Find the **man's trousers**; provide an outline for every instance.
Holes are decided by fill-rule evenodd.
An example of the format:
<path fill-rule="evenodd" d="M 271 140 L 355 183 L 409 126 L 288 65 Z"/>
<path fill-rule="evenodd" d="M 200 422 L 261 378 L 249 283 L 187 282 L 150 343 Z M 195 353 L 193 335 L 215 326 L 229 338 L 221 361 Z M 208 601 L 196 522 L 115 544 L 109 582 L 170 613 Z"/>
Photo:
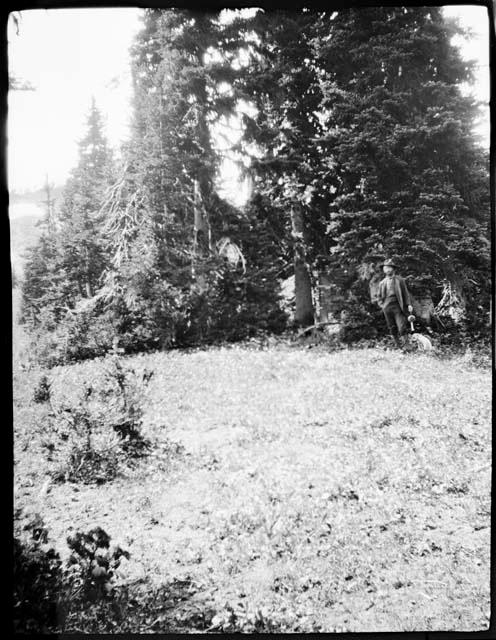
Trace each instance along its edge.
<path fill-rule="evenodd" d="M 384 314 L 389 331 L 397 344 L 401 344 L 400 337 L 406 333 L 407 325 L 407 320 L 398 303 L 393 302 L 383 309 Z"/>

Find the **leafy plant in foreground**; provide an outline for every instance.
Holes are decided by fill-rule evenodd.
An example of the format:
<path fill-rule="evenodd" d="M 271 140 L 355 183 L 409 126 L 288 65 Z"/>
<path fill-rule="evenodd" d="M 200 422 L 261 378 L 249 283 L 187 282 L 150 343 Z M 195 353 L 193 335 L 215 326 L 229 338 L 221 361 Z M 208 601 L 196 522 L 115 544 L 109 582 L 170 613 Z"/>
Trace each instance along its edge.
<path fill-rule="evenodd" d="M 56 625 L 59 617 L 60 592 L 63 579 L 62 562 L 57 552 L 48 545 L 48 533 L 41 518 L 37 515 L 32 516 L 21 529 L 19 525 L 20 511 L 18 511 L 14 541 L 14 591 L 13 595 L 14 617 L 14 632 L 22 633 L 44 632 Z"/>
<path fill-rule="evenodd" d="M 18 509 L 15 514 L 16 528 L 14 542 L 14 632 L 19 633 L 53 633 L 65 630 L 69 627 L 84 628 L 96 618 L 106 620 L 119 612 L 118 597 L 112 583 L 122 558 L 129 558 L 129 553 L 119 547 L 110 545 L 110 536 L 99 526 L 85 533 L 79 531 L 67 538 L 67 543 L 72 552 L 67 562 L 63 563 L 58 552 L 49 544 L 47 530 L 41 517 L 36 514 L 28 518 L 21 527 L 22 512 Z"/>
<path fill-rule="evenodd" d="M 111 581 L 120 564 L 122 556 L 129 559 L 129 553 L 118 546 L 110 548 L 110 536 L 99 526 L 86 533 L 79 532 L 67 538 L 67 543 L 72 552 L 68 562 L 74 575 L 73 583 L 77 593 L 92 601 L 112 595 L 112 588 Z"/>

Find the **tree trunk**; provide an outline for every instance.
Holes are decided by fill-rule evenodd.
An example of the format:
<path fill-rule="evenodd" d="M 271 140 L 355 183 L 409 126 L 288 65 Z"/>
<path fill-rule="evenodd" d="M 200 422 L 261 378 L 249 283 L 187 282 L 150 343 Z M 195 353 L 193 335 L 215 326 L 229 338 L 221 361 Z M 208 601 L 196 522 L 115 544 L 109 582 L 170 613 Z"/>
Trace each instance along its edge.
<path fill-rule="evenodd" d="M 77 285 L 79 294 L 82 299 L 84 296 L 84 290 L 81 281 L 81 280 L 78 276 L 77 281 Z"/>
<path fill-rule="evenodd" d="M 88 247 L 87 246 L 84 248 L 85 262 L 85 292 L 87 298 L 91 298 L 93 295 L 90 276 L 90 263 Z"/>
<path fill-rule="evenodd" d="M 48 179 L 48 175 L 46 175 L 44 190 L 46 195 L 46 200 L 42 201 L 46 208 L 45 211 L 45 218 L 47 230 L 51 238 L 55 232 L 56 228 L 55 219 L 55 209 L 54 211 L 55 200 L 52 196 L 52 191 L 53 185 L 49 183 Z"/>
<path fill-rule="evenodd" d="M 208 254 L 211 242 L 211 235 L 209 222 L 203 203 L 199 181 L 195 179 L 194 184 L 194 237 L 195 251 L 200 255 Z"/>
<path fill-rule="evenodd" d="M 312 298 L 312 289 L 310 275 L 306 259 L 306 251 L 304 239 L 304 228 L 303 217 L 301 209 L 297 204 L 291 210 L 292 233 L 294 241 L 294 264 L 295 286 L 295 323 L 300 326 L 305 327 L 314 323 L 314 310 Z"/>
<path fill-rule="evenodd" d="M 198 180 L 194 180 L 194 226 L 193 247 L 192 272 L 194 278 L 196 275 L 195 263 L 198 258 L 207 256 L 211 250 L 211 231 L 207 213 L 203 204 L 200 184 Z"/>

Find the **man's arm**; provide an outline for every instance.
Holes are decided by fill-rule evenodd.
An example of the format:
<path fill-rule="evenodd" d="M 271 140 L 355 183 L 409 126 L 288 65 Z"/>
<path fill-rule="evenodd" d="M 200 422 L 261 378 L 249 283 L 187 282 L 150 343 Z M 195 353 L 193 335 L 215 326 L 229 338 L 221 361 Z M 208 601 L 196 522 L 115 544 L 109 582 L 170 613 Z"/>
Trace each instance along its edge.
<path fill-rule="evenodd" d="M 379 284 L 378 294 L 377 295 L 376 300 L 381 308 L 383 307 L 384 303 L 384 289 L 382 280 Z"/>
<path fill-rule="evenodd" d="M 407 307 L 410 314 L 413 310 L 413 308 L 411 302 L 411 298 L 405 281 L 402 277 L 400 280 L 400 284 L 404 303 Z"/>

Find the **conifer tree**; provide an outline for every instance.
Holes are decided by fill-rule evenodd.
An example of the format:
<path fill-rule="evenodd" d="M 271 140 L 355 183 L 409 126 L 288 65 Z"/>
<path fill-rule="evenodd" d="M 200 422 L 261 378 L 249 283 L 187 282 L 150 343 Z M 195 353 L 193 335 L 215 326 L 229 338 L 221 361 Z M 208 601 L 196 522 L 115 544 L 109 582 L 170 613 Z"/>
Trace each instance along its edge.
<path fill-rule="evenodd" d="M 288 213 L 287 238 L 294 236 L 295 270 L 304 263 L 307 284 L 299 289 L 309 291 L 311 271 L 341 268 L 347 293 L 365 303 L 369 292 L 365 282 L 374 276 L 374 266 L 387 255 L 399 255 L 414 293 L 439 300 L 444 281 L 455 281 L 466 295 L 473 308 L 489 293 L 489 250 L 488 243 L 489 189 L 487 161 L 475 142 L 472 129 L 477 112 L 475 102 L 461 93 L 460 84 L 471 80 L 471 69 L 450 41 L 458 31 L 454 23 L 444 18 L 440 8 L 418 7 L 378 7 L 327 12 L 292 11 L 258 12 L 243 28 L 255 35 L 250 42 L 252 58 L 237 84 L 243 96 L 257 107 L 257 116 L 245 119 L 245 141 L 255 141 L 263 151 L 262 159 L 253 162 L 257 190 Z"/>
<path fill-rule="evenodd" d="M 321 128 L 315 112 L 320 100 L 320 87 L 312 60 L 311 39 L 313 35 L 315 16 L 307 10 L 257 12 L 247 23 L 245 30 L 252 35 L 250 40 L 251 62 L 244 70 L 236 84 L 240 95 L 248 99 L 256 107 L 256 116 L 244 118 L 245 142 L 256 144 L 262 156 L 252 162 L 252 171 L 257 177 L 257 192 L 270 198 L 273 204 L 286 214 L 286 236 L 292 247 L 292 258 L 295 281 L 295 323 L 306 326 L 313 323 L 312 278 L 311 219 L 317 214 L 306 205 L 311 184 L 310 160 L 315 151 L 313 140 Z"/>
<path fill-rule="evenodd" d="M 58 295 L 60 282 L 56 282 L 58 275 L 56 267 L 56 259 L 57 251 L 54 237 L 43 231 L 34 247 L 29 248 L 26 255 L 26 261 L 24 267 L 24 276 L 22 282 L 22 290 L 20 322 L 30 328 L 38 326 L 41 321 L 43 309 L 50 309 L 55 323 L 63 315 L 57 307 L 60 300 Z"/>
<path fill-rule="evenodd" d="M 195 53 L 195 41 L 187 51 L 174 44 L 174 33 L 177 38 L 191 26 L 189 12 L 145 10 L 142 29 L 138 34 L 131 53 L 134 91 L 133 105 L 132 140 L 125 151 L 126 163 L 120 186 L 106 205 L 106 211 L 111 213 L 110 228 L 111 267 L 107 274 L 105 294 L 120 319 L 120 329 L 129 336 L 140 336 L 142 346 L 170 344 L 175 338 L 174 326 L 185 309 L 183 290 L 189 286 L 192 274 L 195 184 L 203 174 L 201 202 L 208 197 L 208 164 L 212 173 L 214 159 L 204 135 L 205 109 L 200 100 L 205 94 L 201 81 L 195 85 L 195 71 L 200 75 L 202 60 Z M 201 158 L 210 153 L 213 157 L 202 166 Z M 189 87 L 185 81 L 188 74 L 194 76 Z M 125 244 L 126 252 L 120 251 Z"/>
<path fill-rule="evenodd" d="M 102 216 L 100 211 L 104 194 L 112 178 L 112 154 L 104 134 L 101 115 L 93 99 L 87 121 L 87 130 L 79 145 L 79 160 L 64 189 L 61 203 L 55 219 L 52 199 L 47 192 L 46 213 L 39 243 L 30 250 L 26 264 L 22 300 L 22 316 L 24 321 L 36 326 L 43 325 L 48 332 L 74 310 L 80 300 L 92 298 L 96 292 L 106 263 Z"/>
<path fill-rule="evenodd" d="M 72 296 L 71 305 L 81 298 L 92 298 L 96 292 L 106 265 L 104 238 L 102 232 L 103 221 L 101 207 L 106 191 L 113 179 L 112 156 L 104 131 L 102 117 L 93 97 L 87 120 L 87 126 L 85 134 L 79 143 L 79 160 L 68 181 L 64 190 L 59 214 L 60 228 L 58 236 L 61 265 L 72 287 Z"/>
<path fill-rule="evenodd" d="M 439 300 L 444 280 L 454 282 L 473 303 L 478 302 L 483 289 L 488 302 L 489 284 L 489 253 L 487 233 L 489 216 L 489 185 L 486 161 L 472 130 L 477 111 L 474 100 L 462 94 L 460 84 L 471 80 L 471 65 L 464 61 L 450 40 L 458 31 L 455 23 L 443 17 L 441 7 L 380 7 L 340 10 L 330 18 L 324 13 L 320 19 L 322 24 L 329 24 L 330 38 L 319 36 L 312 41 L 320 70 L 319 79 L 323 98 L 319 106 L 325 131 L 318 141 L 321 149 L 320 166 L 315 166 L 316 188 L 321 193 L 330 188 L 327 237 L 333 257 L 357 276 L 360 272 L 370 274 L 375 264 L 386 255 L 398 255 L 414 293 Z"/>
<path fill-rule="evenodd" d="M 212 127 L 216 120 L 234 109 L 235 102 L 228 92 L 221 90 L 221 83 L 232 82 L 235 72 L 230 63 L 230 53 L 221 49 L 228 38 L 215 13 L 180 10 L 148 10 L 132 51 L 134 87 L 133 139 L 128 151 L 122 191 L 141 205 L 130 208 L 120 196 L 110 200 L 113 255 L 121 257 L 124 238 L 128 248 L 125 259 L 113 260 L 114 267 L 109 270 L 106 289 L 120 317 L 128 319 L 126 331 L 154 336 L 156 344 L 221 338 L 220 323 L 231 337 L 242 332 L 241 323 L 227 328 L 228 317 L 233 325 L 242 317 L 233 310 L 249 307 L 250 290 L 243 277 L 217 253 L 218 241 L 240 242 L 245 226 L 217 193 L 216 177 L 220 159 L 212 145 Z M 244 315 L 246 323 L 253 327 L 253 317 Z M 257 268 L 251 275 L 256 279 L 263 277 Z M 221 221 L 219 211 L 230 211 Z M 277 310 L 277 295 L 270 304 Z M 265 307 L 261 305 L 259 316 L 263 315 Z"/>

